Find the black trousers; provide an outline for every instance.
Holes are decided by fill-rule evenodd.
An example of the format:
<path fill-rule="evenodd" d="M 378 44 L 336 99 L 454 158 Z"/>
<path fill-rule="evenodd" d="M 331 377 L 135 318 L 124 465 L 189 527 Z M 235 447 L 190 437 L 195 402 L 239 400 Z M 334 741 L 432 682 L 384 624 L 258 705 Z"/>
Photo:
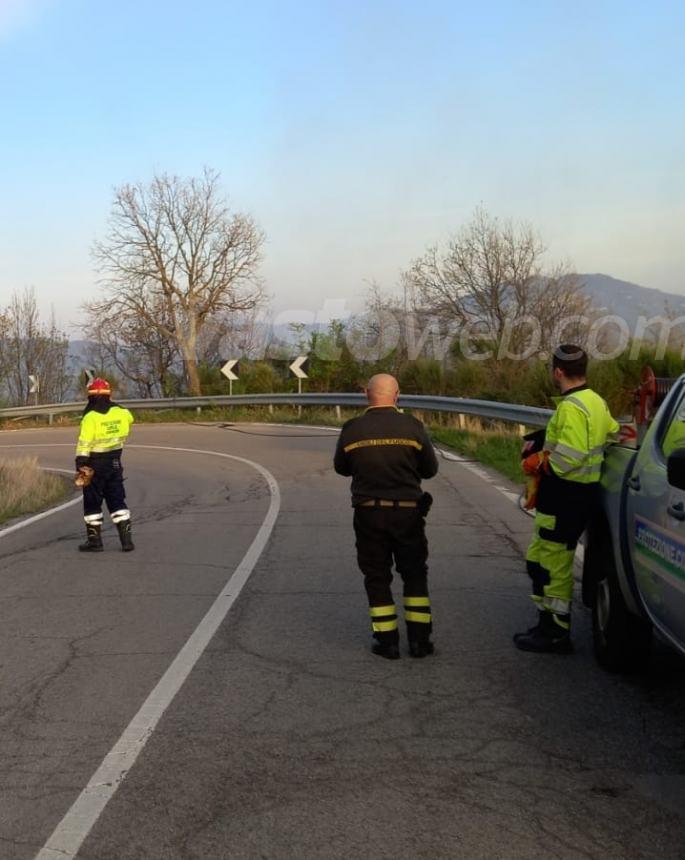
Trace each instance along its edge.
<path fill-rule="evenodd" d="M 83 489 L 84 517 L 87 522 L 95 523 L 102 522 L 102 504 L 104 499 L 110 514 L 122 513 L 117 519 L 123 520 L 128 519 L 130 515 L 127 508 L 123 480 L 123 469 L 119 457 L 111 458 L 90 458 L 89 465 L 95 470 L 91 483 Z"/>
<path fill-rule="evenodd" d="M 425 532 L 425 519 L 416 508 L 357 507 L 354 512 L 354 525 L 358 564 L 362 573 L 372 617 L 372 627 L 377 640 L 398 641 L 397 616 L 394 610 L 391 586 L 394 564 L 403 581 L 404 606 L 409 638 L 427 639 L 432 629 L 427 580 L 428 547 Z M 383 615 L 374 614 L 374 610 L 380 607 L 389 610 Z"/>

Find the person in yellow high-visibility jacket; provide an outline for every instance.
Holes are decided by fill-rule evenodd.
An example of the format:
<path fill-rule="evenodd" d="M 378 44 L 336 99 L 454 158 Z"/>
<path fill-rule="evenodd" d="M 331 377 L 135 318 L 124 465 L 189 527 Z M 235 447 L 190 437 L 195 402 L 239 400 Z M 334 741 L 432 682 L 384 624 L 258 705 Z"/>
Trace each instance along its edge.
<path fill-rule="evenodd" d="M 82 417 L 76 453 L 76 468 L 78 473 L 85 466 L 93 470 L 90 482 L 83 486 L 84 519 L 86 524 L 86 541 L 79 545 L 79 550 L 86 552 L 102 552 L 103 548 L 101 531 L 103 522 L 102 503 L 106 502 L 112 521 L 117 527 L 123 552 L 134 550 L 131 533 L 131 515 L 126 502 L 121 461 L 122 449 L 134 420 L 131 411 L 111 402 L 111 385 L 104 379 L 96 378 L 87 386 L 88 402 Z"/>
<path fill-rule="evenodd" d="M 560 392 L 555 412 L 547 425 L 543 450 L 528 457 L 522 465 L 528 475 L 538 474 L 541 478 L 537 496 L 534 534 L 526 554 L 527 568 L 532 581 L 532 597 L 539 610 L 537 625 L 513 637 L 516 647 L 525 651 L 567 653 L 573 650 L 570 635 L 574 556 L 579 539 L 597 509 L 599 484 L 605 449 L 619 429 L 604 400 L 586 385 L 587 355 L 580 347 L 566 343 L 554 351 L 552 370 L 553 381 Z"/>

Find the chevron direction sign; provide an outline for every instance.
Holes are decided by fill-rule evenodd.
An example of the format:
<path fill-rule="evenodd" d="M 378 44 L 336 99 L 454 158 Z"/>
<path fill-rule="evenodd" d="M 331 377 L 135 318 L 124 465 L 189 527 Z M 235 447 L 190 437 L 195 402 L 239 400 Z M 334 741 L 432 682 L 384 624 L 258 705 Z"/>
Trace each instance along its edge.
<path fill-rule="evenodd" d="M 304 379 L 308 378 L 307 369 L 308 369 L 309 357 L 305 355 L 306 356 L 298 356 L 289 366 L 289 370 L 299 379 Z"/>
<path fill-rule="evenodd" d="M 220 369 L 222 374 L 227 377 L 230 381 L 234 381 L 238 379 L 238 374 L 239 370 L 238 363 L 238 359 L 231 359 L 226 362 Z"/>

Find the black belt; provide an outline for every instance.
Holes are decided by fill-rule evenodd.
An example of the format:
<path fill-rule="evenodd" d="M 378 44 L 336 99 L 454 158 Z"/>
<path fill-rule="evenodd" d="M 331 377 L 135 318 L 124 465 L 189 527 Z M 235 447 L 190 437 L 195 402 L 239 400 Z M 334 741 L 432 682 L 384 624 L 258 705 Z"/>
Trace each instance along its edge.
<path fill-rule="evenodd" d="M 400 507 L 405 508 L 416 508 L 419 503 L 415 500 L 397 500 L 375 499 L 371 499 L 359 503 L 358 506 L 369 507 L 383 507 L 396 508 Z"/>

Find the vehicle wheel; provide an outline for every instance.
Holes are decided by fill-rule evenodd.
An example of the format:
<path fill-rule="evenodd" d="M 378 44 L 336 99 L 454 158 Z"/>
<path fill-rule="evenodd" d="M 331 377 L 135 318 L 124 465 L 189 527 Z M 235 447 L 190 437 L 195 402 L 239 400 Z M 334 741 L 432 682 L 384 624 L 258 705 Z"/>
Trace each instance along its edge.
<path fill-rule="evenodd" d="M 596 549 L 591 592 L 594 650 L 598 663 L 611 672 L 629 672 L 643 669 L 647 664 L 651 651 L 652 627 L 649 621 L 630 612 L 626 605 L 619 583 L 612 549 L 608 536 L 604 535 Z"/>

